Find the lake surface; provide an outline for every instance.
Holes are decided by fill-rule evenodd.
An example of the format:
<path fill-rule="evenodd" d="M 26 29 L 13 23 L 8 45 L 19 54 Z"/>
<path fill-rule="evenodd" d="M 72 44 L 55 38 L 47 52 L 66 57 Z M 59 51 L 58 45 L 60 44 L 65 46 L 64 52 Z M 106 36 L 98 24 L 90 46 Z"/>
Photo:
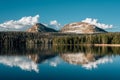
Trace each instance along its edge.
<path fill-rule="evenodd" d="M 120 47 L 100 47 L 86 46 L 88 47 L 82 46 L 57 46 L 35 45 L 36 46 L 24 47 L 25 46 L 17 47 L 0 47 L 0 80 L 120 80 Z"/>

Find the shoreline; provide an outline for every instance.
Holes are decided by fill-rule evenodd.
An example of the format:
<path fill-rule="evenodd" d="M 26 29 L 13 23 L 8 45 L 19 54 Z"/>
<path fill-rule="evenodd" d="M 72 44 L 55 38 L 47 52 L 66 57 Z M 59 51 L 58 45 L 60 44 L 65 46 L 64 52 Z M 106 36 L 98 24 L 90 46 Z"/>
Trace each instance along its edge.
<path fill-rule="evenodd" d="M 113 47 L 120 47 L 120 44 L 92 44 L 95 46 L 102 46 Z"/>
<path fill-rule="evenodd" d="M 120 44 L 52 44 L 55 45 L 74 45 L 87 46 L 99 46 L 112 47 L 120 47 Z"/>

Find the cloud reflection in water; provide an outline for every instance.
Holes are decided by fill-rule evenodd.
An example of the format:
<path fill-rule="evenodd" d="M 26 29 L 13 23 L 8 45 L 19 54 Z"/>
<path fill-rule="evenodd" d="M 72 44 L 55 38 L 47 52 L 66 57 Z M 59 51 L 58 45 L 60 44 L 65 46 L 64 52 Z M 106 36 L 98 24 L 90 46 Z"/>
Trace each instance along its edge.
<path fill-rule="evenodd" d="M 3 64 L 10 67 L 18 67 L 23 70 L 30 71 L 32 71 L 39 72 L 38 65 L 30 59 L 25 56 L 0 56 L 0 64 Z"/>

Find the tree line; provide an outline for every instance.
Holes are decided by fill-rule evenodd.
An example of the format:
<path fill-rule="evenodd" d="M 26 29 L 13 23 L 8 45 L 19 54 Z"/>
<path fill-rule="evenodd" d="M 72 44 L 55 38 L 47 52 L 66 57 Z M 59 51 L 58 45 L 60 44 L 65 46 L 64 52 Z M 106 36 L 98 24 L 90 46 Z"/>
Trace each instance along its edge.
<path fill-rule="evenodd" d="M 85 34 L 81 35 L 67 36 L 58 37 L 60 36 L 57 37 L 54 37 L 53 42 L 53 44 L 120 44 L 120 33 L 102 33 L 100 34 Z"/>
<path fill-rule="evenodd" d="M 53 45 L 52 47 L 55 53 L 56 52 L 57 52 L 61 54 L 62 53 L 83 53 L 88 54 L 86 53 L 97 54 L 108 54 L 112 55 L 114 52 L 114 56 L 116 54 L 120 54 L 120 49 L 119 51 L 120 47 L 112 47 L 98 46 L 89 46 L 83 45 L 85 46 L 77 45 Z"/>
<path fill-rule="evenodd" d="M 55 44 L 59 45 L 63 44 L 65 45 L 69 45 L 73 44 L 71 45 L 87 44 L 120 44 L 120 33 L 109 33 L 93 34 L 77 34 L 57 33 L 58 32 L 54 33 L 43 33 L 39 32 L 35 33 L 25 32 L 0 32 L 0 47 L 5 46 L 3 45 L 12 46 L 17 46 L 21 45 L 26 46 L 31 46 L 35 44 L 51 44 L 55 45 Z"/>
<path fill-rule="evenodd" d="M 36 33 L 22 32 L 0 32 L 0 47 L 8 45 L 6 46 L 10 47 L 8 46 L 14 46 L 18 47 L 19 45 L 22 46 L 20 45 L 27 46 L 31 46 L 35 44 L 47 44 L 51 42 L 49 41 L 51 38 L 51 36 L 49 36 L 49 33 Z"/>

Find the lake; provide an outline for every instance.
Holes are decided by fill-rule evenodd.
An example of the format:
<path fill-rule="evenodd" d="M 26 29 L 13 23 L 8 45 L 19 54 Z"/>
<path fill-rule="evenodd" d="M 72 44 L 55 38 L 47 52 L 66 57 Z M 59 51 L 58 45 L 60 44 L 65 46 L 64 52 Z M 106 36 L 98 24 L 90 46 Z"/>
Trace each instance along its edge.
<path fill-rule="evenodd" d="M 35 46 L 24 47 L 26 46 L 12 47 L 4 46 L 6 47 L 0 47 L 0 80 L 120 80 L 120 75 L 119 77 L 120 71 L 120 47 L 100 47 L 88 46 L 66 45 L 57 46 L 45 45 L 33 45 Z"/>

